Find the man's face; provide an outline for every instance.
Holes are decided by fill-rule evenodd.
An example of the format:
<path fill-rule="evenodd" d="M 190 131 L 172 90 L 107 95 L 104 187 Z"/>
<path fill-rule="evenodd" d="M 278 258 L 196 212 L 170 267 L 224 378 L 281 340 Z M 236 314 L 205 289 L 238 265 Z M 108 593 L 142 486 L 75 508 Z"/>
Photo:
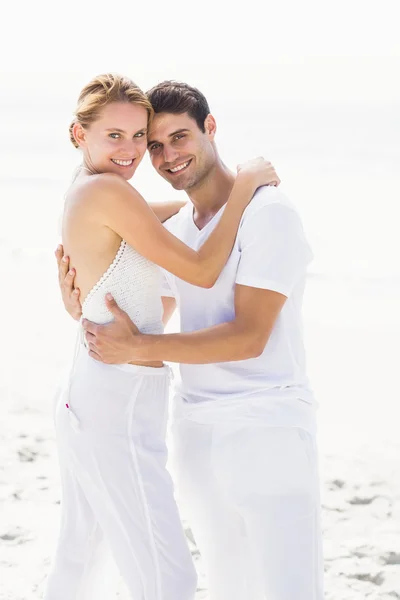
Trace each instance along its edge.
<path fill-rule="evenodd" d="M 215 134 L 215 122 L 212 116 L 208 116 L 205 122 L 205 134 L 200 130 L 195 120 L 186 113 L 180 114 L 160 113 L 155 115 L 148 134 L 148 148 L 152 164 L 159 174 L 171 184 L 175 189 L 189 191 L 198 186 L 209 173 L 215 164 L 216 158 L 216 150 L 213 142 Z"/>

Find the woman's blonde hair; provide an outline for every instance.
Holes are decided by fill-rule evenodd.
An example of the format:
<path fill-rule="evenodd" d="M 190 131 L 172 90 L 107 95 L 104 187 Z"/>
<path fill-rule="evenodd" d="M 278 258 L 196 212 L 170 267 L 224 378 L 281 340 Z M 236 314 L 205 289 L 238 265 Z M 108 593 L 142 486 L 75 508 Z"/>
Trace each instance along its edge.
<path fill-rule="evenodd" d="M 79 97 L 77 107 L 74 113 L 75 117 L 69 128 L 70 140 L 75 147 L 80 148 L 73 134 L 73 128 L 76 123 L 80 123 L 82 127 L 87 127 L 98 118 L 100 110 L 105 106 L 113 102 L 125 102 L 135 104 L 142 106 L 148 111 L 149 121 L 153 115 L 153 110 L 150 102 L 145 94 L 133 81 L 126 77 L 117 74 L 107 73 L 96 77 L 83 88 Z"/>

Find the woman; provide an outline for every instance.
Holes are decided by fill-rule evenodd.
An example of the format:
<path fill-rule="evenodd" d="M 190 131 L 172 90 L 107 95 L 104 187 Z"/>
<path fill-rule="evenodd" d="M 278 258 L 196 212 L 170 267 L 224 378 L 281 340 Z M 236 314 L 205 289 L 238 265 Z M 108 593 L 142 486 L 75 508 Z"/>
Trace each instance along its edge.
<path fill-rule="evenodd" d="M 48 581 L 45 600 L 110 599 L 110 592 L 106 590 L 104 560 L 110 550 L 132 598 L 147 600 L 189 600 L 195 596 L 196 577 L 174 499 L 172 483 L 165 466 L 167 457 L 165 442 L 169 376 L 169 369 L 160 362 L 122 365 L 104 365 L 90 358 L 83 344 L 78 343 L 69 383 L 56 405 L 56 426 L 63 492 L 61 530 L 54 564 Z M 64 247 L 79 275 L 77 282 L 83 301 L 83 317 L 100 324 L 113 320 L 104 303 L 105 292 L 111 292 L 121 308 L 127 312 L 141 332 L 162 333 L 161 266 L 189 283 L 210 288 L 218 277 L 231 251 L 242 214 L 258 186 L 270 183 L 268 168 L 261 158 L 240 168 L 225 211 L 215 231 L 197 253 L 168 232 L 140 194 L 128 183 L 145 154 L 147 125 L 152 116 L 151 104 L 141 90 L 127 78 L 109 74 L 95 78 L 82 90 L 70 133 L 72 143 L 84 153 L 82 166 L 66 196 L 62 234 Z M 161 219 L 177 211 L 176 204 L 166 210 L 156 208 Z"/>

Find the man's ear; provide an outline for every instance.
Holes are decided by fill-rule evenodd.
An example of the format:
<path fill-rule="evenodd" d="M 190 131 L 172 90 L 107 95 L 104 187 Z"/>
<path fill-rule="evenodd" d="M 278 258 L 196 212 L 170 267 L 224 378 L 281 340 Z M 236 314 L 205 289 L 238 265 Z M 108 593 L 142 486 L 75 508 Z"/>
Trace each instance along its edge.
<path fill-rule="evenodd" d="M 211 141 L 214 140 L 215 135 L 216 133 L 217 127 L 215 119 L 210 113 L 206 118 L 204 125 L 205 129 L 205 131 Z"/>

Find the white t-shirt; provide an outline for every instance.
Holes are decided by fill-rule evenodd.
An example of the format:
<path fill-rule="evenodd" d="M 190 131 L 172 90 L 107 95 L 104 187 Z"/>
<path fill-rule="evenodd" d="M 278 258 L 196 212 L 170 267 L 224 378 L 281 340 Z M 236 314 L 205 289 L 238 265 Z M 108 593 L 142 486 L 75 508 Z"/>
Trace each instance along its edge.
<path fill-rule="evenodd" d="M 218 406 L 243 404 L 253 400 L 272 411 L 271 419 L 275 425 L 299 425 L 311 430 L 312 424 L 307 425 L 310 415 L 315 410 L 316 404 L 306 373 L 301 313 L 307 266 L 314 257 L 305 236 L 300 218 L 293 204 L 276 187 L 263 187 L 258 190 L 243 215 L 232 253 L 217 282 L 210 290 L 188 284 L 166 271 L 162 295 L 175 297 L 180 311 L 181 331 L 190 332 L 234 320 L 234 293 L 236 284 L 271 290 L 284 294 L 287 298 L 263 352 L 259 357 L 239 361 L 208 364 L 180 364 L 181 381 L 177 391 L 183 402 L 198 406 L 218 402 Z M 224 210 L 225 205 L 203 229 L 199 230 L 193 220 L 193 206 L 189 202 L 180 212 L 165 223 L 168 230 L 194 249 L 198 249 L 216 225 Z"/>

